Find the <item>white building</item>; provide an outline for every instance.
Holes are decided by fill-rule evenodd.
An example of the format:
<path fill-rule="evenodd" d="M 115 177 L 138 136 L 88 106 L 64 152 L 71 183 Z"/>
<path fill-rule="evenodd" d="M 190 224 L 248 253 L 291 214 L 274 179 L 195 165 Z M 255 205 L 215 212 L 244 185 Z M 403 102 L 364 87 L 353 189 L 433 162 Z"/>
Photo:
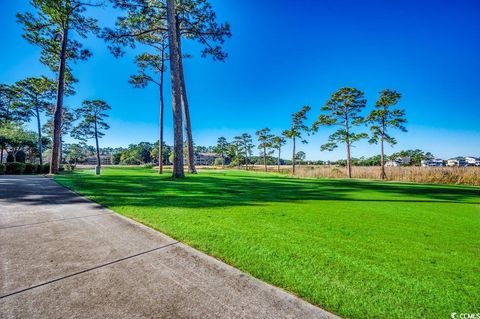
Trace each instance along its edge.
<path fill-rule="evenodd" d="M 465 158 L 463 157 L 458 157 L 454 158 L 448 159 L 447 164 L 447 166 L 454 167 L 454 166 L 463 167 L 467 166 L 467 162 Z"/>
<path fill-rule="evenodd" d="M 480 166 L 480 158 L 471 156 L 467 156 L 469 157 L 465 157 L 465 159 L 467 163 L 468 166 Z"/>
<path fill-rule="evenodd" d="M 433 159 L 431 160 L 422 160 L 421 162 L 421 166 L 424 167 L 440 167 L 444 166 L 444 161 L 441 159 Z"/>
<path fill-rule="evenodd" d="M 110 155 L 100 155 L 100 161 L 102 165 L 111 165 L 112 163 L 112 156 Z M 97 165 L 97 160 L 96 156 L 88 156 L 83 162 L 84 164 L 93 165 Z"/>
<path fill-rule="evenodd" d="M 195 165 L 204 165 L 208 166 L 216 164 L 215 163 L 215 159 L 217 158 L 221 158 L 221 156 L 215 153 L 195 153 L 194 159 L 195 163 Z"/>
<path fill-rule="evenodd" d="M 390 167 L 396 167 L 404 165 L 409 165 L 411 161 L 411 158 L 409 157 L 398 157 L 393 160 L 390 160 L 385 163 L 385 166 Z"/>

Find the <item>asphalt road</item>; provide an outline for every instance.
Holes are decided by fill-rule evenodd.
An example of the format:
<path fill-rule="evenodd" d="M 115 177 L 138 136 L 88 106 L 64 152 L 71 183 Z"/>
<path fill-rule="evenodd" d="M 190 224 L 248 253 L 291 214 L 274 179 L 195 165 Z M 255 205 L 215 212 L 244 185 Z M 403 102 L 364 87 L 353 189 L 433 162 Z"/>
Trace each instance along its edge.
<path fill-rule="evenodd" d="M 60 186 L 49 178 L 38 176 L 0 176 L 0 318 L 276 318 L 335 318 L 331 314 L 279 289 L 264 283 L 240 271 L 149 228 L 114 213 Z"/>

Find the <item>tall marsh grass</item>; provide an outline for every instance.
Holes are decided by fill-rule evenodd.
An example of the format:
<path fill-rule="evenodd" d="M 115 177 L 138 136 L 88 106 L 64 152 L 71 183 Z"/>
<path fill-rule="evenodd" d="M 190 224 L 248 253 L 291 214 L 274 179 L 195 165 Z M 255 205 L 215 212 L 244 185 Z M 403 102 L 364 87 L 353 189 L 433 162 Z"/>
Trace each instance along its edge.
<path fill-rule="evenodd" d="M 456 184 L 480 186 L 480 167 L 386 167 L 387 180 L 392 181 L 399 181 L 423 183 L 446 184 Z M 347 178 L 345 167 L 338 166 L 324 165 L 315 166 L 309 165 L 297 165 L 295 176 L 299 177 L 316 178 Z M 358 179 L 379 179 L 380 175 L 380 167 L 352 166 L 352 177 Z M 280 173 L 291 174 L 291 166 L 280 166 Z M 260 165 L 250 166 L 248 170 L 263 171 L 264 167 Z M 268 172 L 277 172 L 277 166 L 268 166 Z"/>

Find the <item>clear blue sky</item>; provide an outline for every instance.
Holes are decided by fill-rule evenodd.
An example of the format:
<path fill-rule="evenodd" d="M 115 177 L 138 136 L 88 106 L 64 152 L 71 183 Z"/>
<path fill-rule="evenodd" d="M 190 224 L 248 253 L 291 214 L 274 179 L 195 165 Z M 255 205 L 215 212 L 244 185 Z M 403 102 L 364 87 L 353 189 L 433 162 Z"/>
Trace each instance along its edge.
<path fill-rule="evenodd" d="M 387 153 L 408 148 L 420 148 L 444 158 L 460 155 L 480 155 L 480 39 L 480 1 L 409 1 L 306 0 L 302 1 L 280 0 L 212 0 L 220 20 L 231 22 L 233 37 L 224 44 L 230 56 L 224 64 L 201 58 L 196 46 L 185 42 L 185 51 L 195 55 L 185 63 L 195 143 L 201 145 L 213 145 L 219 136 L 230 138 L 246 131 L 254 136 L 255 130 L 268 126 L 277 134 L 289 126 L 290 114 L 305 105 L 312 106 L 311 121 L 317 116 L 319 109 L 333 91 L 343 86 L 352 86 L 364 91 L 370 108 L 382 88 L 396 89 L 403 94 L 400 106 L 407 110 L 409 133 L 394 133 L 399 142 L 393 149 L 387 148 Z M 126 81 L 135 70 L 132 51 L 119 60 L 112 57 L 101 39 L 91 38 L 84 42 L 93 52 L 93 57 L 74 66 L 74 74 L 80 81 L 77 85 L 77 95 L 66 100 L 68 105 L 77 106 L 85 99 L 103 99 L 112 106 L 110 121 L 111 129 L 102 141 L 103 146 L 125 146 L 131 143 L 156 140 L 158 128 L 158 93 L 154 86 L 144 89 L 134 89 Z M 38 62 L 39 50 L 22 39 L 20 26 L 16 24 L 15 13 L 29 8 L 27 0 L 0 0 L 1 49 L 0 54 L 1 67 L 0 82 L 11 83 L 26 77 L 50 73 Z M 336 159 L 345 157 L 343 147 L 331 152 L 320 152 L 319 148 L 332 130 L 325 128 L 309 139 L 310 144 L 301 146 L 309 159 Z M 378 147 L 365 142 L 357 145 L 352 151 L 354 157 L 369 156 L 378 153 Z M 106 8 L 91 13 L 100 20 L 100 26 L 111 26 L 116 12 Z M 168 100 L 166 119 L 167 143 L 172 144 L 170 100 Z"/>

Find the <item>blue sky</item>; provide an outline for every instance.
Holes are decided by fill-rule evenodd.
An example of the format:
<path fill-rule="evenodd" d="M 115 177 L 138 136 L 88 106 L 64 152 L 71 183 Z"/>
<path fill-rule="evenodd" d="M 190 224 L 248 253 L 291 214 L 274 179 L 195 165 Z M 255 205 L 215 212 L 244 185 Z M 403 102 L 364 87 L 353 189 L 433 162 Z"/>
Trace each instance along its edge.
<path fill-rule="evenodd" d="M 224 64 L 201 58 L 196 45 L 186 42 L 184 51 L 193 54 L 193 58 L 185 61 L 185 66 L 195 143 L 201 145 L 213 145 L 219 136 L 231 137 L 246 132 L 253 135 L 257 129 L 268 127 L 278 134 L 289 125 L 291 114 L 305 105 L 311 105 L 310 123 L 318 116 L 319 110 L 334 90 L 344 86 L 352 86 L 364 91 L 370 108 L 374 105 L 378 92 L 385 88 L 396 89 L 404 95 L 399 105 L 407 111 L 409 133 L 393 132 L 399 143 L 393 148 L 387 147 L 387 153 L 409 148 L 420 148 L 444 158 L 460 155 L 480 155 L 480 80 L 479 1 L 363 1 L 309 0 L 299 1 L 211 0 L 221 21 L 230 21 L 233 35 L 224 45 L 230 56 Z M 125 146 L 131 143 L 158 140 L 158 91 L 154 86 L 137 90 L 128 84 L 129 75 L 134 73 L 133 56 L 141 51 L 129 51 L 123 58 L 115 59 L 101 40 L 92 37 L 84 43 L 93 53 L 92 59 L 72 66 L 79 81 L 76 95 L 67 99 L 66 104 L 75 107 L 85 99 L 103 99 L 112 106 L 109 120 L 111 127 L 101 143 L 105 146 Z M 0 83 L 11 83 L 28 76 L 49 75 L 48 70 L 38 62 L 39 50 L 21 38 L 21 27 L 16 24 L 15 13 L 29 9 L 28 0 L 1 0 L 0 21 L 2 42 Z M 309 159 L 336 159 L 345 157 L 343 146 L 332 152 L 320 152 L 320 145 L 325 142 L 332 129 L 324 128 L 309 139 L 309 144 L 300 146 Z M 100 26 L 111 26 L 117 12 L 105 7 L 90 13 L 99 19 Z M 354 157 L 377 155 L 379 147 L 362 141 L 351 151 Z M 168 98 L 166 117 L 167 143 L 172 144 L 172 117 Z M 168 97 L 170 88 L 167 84 L 166 90 Z M 290 152 L 288 144 L 284 153 Z"/>

